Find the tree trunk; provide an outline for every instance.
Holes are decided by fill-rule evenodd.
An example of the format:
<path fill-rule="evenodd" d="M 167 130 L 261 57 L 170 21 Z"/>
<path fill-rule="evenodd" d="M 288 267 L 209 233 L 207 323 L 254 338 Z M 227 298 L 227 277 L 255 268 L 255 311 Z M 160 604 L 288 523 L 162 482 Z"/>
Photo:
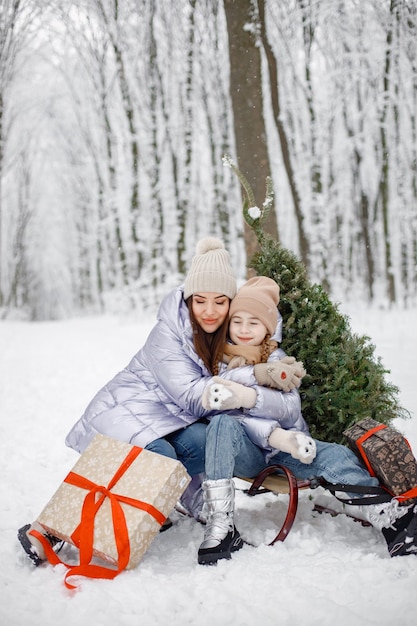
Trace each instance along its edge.
<path fill-rule="evenodd" d="M 229 41 L 230 71 L 230 90 L 234 120 L 234 128 L 238 167 L 251 185 L 257 205 L 262 207 L 266 194 L 265 180 L 270 174 L 270 167 L 263 110 L 261 58 L 253 21 L 253 2 L 249 0 L 224 0 L 224 4 Z M 258 249 L 256 239 L 252 230 L 245 225 L 245 241 L 247 257 L 250 260 Z M 277 219 L 273 208 L 265 225 L 265 229 L 273 238 L 278 239 Z"/>
<path fill-rule="evenodd" d="M 382 160 L 379 187 L 379 200 L 383 226 L 384 240 L 385 264 L 385 276 L 388 302 L 393 303 L 396 299 L 396 293 L 394 276 L 392 266 L 391 241 L 389 222 L 389 192 L 390 158 L 386 130 L 386 123 L 388 112 L 388 106 L 390 102 L 390 84 L 391 60 L 393 36 L 392 27 L 388 27 L 386 39 L 385 64 L 385 68 L 383 84 L 384 88 L 384 103 L 380 121 L 380 138 L 381 156 Z M 391 24 L 398 20 L 398 13 L 397 0 L 391 0 L 390 7 L 390 13 L 392 17 Z"/>
<path fill-rule="evenodd" d="M 295 180 L 294 171 L 291 159 L 289 144 L 285 130 L 280 116 L 281 112 L 279 89 L 278 69 L 275 56 L 266 36 L 265 15 L 265 4 L 264 0 L 258 0 L 258 8 L 260 19 L 261 37 L 267 60 L 270 85 L 271 101 L 274 119 L 279 137 L 284 165 L 292 197 L 298 230 L 300 254 L 302 260 L 305 266 L 308 267 L 309 259 L 309 243 L 304 229 L 300 198 Z"/>

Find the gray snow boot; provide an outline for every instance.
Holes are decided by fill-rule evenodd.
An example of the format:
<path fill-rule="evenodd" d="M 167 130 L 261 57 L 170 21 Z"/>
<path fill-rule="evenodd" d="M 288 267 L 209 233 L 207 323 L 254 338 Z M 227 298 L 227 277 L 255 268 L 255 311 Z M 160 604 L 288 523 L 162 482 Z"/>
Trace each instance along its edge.
<path fill-rule="evenodd" d="M 194 476 L 185 491 L 176 505 L 175 508 L 179 513 L 193 518 L 202 524 L 206 524 L 206 517 L 204 507 L 204 495 L 202 485 L 204 478 L 204 474 L 199 474 Z"/>
<path fill-rule="evenodd" d="M 231 559 L 231 553 L 238 550 L 244 545 L 239 533 L 234 526 L 234 484 L 232 479 L 221 479 L 219 480 L 208 480 L 203 482 L 202 486 L 204 494 L 204 500 L 207 517 L 204 539 L 198 551 L 198 562 L 201 564 L 215 564 L 219 559 Z"/>
<path fill-rule="evenodd" d="M 332 514 L 337 515 L 342 513 L 359 520 L 366 522 L 379 530 L 392 527 L 396 522 L 406 515 L 410 508 L 410 506 L 400 504 L 398 500 L 394 497 L 389 501 L 373 505 L 370 497 L 370 504 L 351 504 L 348 502 L 342 502 L 346 495 L 342 492 L 336 492 L 336 497 L 326 492 L 322 494 L 320 493 L 314 499 L 315 507 L 317 511 L 323 510 Z M 350 502 L 355 502 L 352 498 Z"/>

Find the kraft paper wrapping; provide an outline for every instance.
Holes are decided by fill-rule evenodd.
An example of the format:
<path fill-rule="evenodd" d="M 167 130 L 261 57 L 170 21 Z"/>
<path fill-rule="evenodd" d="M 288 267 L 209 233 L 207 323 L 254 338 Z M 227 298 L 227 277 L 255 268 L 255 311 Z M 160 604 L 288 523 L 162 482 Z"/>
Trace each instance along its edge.
<path fill-rule="evenodd" d="M 142 450 L 111 490 L 112 493 L 130 497 L 152 505 L 167 518 L 179 498 L 185 490 L 191 479 L 184 467 L 180 462 L 146 450 Z M 99 434 L 93 440 L 72 469 L 73 473 L 78 474 L 101 486 L 106 488 L 133 446 Z M 72 535 L 79 525 L 83 503 L 88 491 L 67 483 L 63 482 L 40 515 L 37 520 L 49 533 L 74 545 Z M 137 566 L 153 539 L 160 530 L 160 523 L 149 513 L 127 504 L 122 503 L 130 540 L 130 558 L 127 569 L 131 569 Z M 93 555 L 117 565 L 117 556 L 110 501 L 105 498 L 95 517 L 94 530 Z"/>

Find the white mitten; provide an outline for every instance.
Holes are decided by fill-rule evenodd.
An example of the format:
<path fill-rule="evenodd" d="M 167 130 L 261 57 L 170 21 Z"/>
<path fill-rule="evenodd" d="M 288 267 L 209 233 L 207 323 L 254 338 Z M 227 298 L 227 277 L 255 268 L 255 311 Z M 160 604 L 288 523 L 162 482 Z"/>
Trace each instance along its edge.
<path fill-rule="evenodd" d="M 212 381 L 206 388 L 202 396 L 202 404 L 205 409 L 218 410 L 226 410 L 238 408 L 254 408 L 257 395 L 255 389 L 243 385 L 229 380 L 225 380 L 220 377 L 213 377 Z"/>
<path fill-rule="evenodd" d="M 310 464 L 314 459 L 316 455 L 316 443 L 312 438 L 302 432 L 285 430 L 281 428 L 277 428 L 272 431 L 268 441 L 271 447 L 275 448 L 283 452 L 289 453 L 292 457 L 299 460 L 305 464 Z"/>

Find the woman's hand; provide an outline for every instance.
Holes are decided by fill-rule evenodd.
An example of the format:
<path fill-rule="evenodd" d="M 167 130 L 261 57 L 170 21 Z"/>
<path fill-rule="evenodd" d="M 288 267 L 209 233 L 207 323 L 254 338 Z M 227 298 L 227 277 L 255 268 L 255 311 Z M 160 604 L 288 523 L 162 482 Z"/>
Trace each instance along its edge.
<path fill-rule="evenodd" d="M 207 386 L 202 397 L 202 404 L 205 409 L 218 410 L 227 410 L 239 408 L 254 408 L 257 395 L 255 389 L 235 382 L 223 379 L 219 377 L 213 377 L 212 381 Z"/>

